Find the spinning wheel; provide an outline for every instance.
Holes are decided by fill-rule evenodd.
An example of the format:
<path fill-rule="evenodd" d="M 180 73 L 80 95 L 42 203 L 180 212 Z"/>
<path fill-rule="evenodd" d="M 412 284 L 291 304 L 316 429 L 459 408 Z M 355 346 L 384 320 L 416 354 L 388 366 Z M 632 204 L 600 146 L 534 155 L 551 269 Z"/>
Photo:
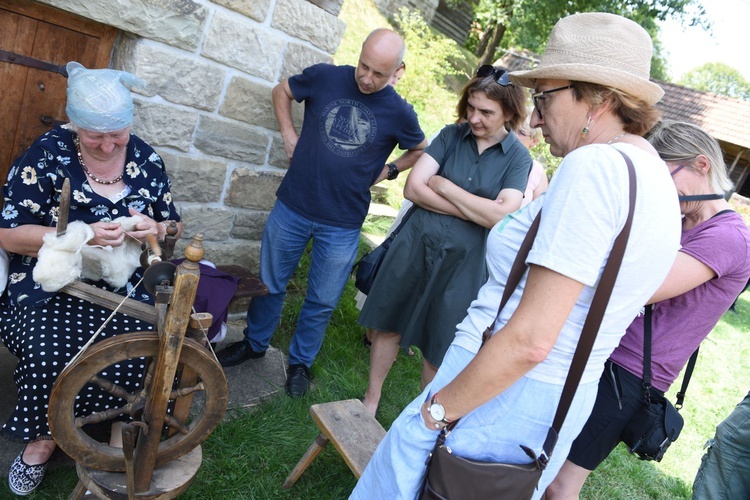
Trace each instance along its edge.
<path fill-rule="evenodd" d="M 198 327 L 207 314 L 191 315 L 200 275 L 198 263 L 203 256 L 202 237 L 198 234 L 186 250 L 184 262 L 178 267 L 160 260 L 156 242 L 148 241 L 157 258 L 148 257 L 144 279 L 155 298 L 155 306 L 150 306 L 77 281 L 63 288 L 63 292 L 127 314 L 155 325 L 157 332 L 134 332 L 118 335 L 87 347 L 60 373 L 50 394 L 48 416 L 50 430 L 56 443 L 76 461 L 80 483 L 76 490 L 79 495 L 85 488 L 108 498 L 136 498 L 161 499 L 172 498 L 186 489 L 194 478 L 200 463 L 200 446 L 222 419 L 227 405 L 227 387 L 224 372 L 213 354 L 203 343 L 186 337 L 186 333 L 194 333 L 203 340 Z M 147 369 L 139 388 L 132 393 L 104 378 L 100 373 L 112 365 L 142 358 L 146 360 Z M 122 406 L 79 416 L 75 415 L 76 399 L 87 384 L 93 384 L 126 402 Z M 98 441 L 88 434 L 88 425 L 115 419 L 122 416 L 131 417 L 132 423 L 125 423 L 122 429 L 123 447 L 115 447 Z M 67 222 L 67 203 L 69 188 L 64 183 L 57 233 L 63 235 Z"/>
<path fill-rule="evenodd" d="M 57 444 L 77 462 L 77 470 L 83 486 L 108 498 L 122 498 L 124 482 L 128 498 L 172 498 L 186 489 L 194 478 L 200 463 L 200 445 L 221 421 L 227 405 L 227 386 L 223 370 L 214 356 L 202 343 L 185 336 L 188 331 L 199 334 L 198 327 L 204 315 L 190 315 L 199 277 L 198 261 L 203 257 L 201 237 L 197 236 L 185 252 L 186 259 L 180 266 L 165 273 L 164 262 L 154 263 L 144 272 L 144 281 L 150 280 L 156 304 L 148 306 L 78 282 L 63 289 L 66 293 L 82 297 L 109 308 L 119 298 L 126 313 L 155 324 L 158 332 L 133 332 L 106 339 L 87 348 L 60 373 L 50 395 L 48 417 L 50 430 Z M 141 386 L 132 393 L 102 377 L 100 373 L 112 365 L 146 358 L 147 368 Z M 121 407 L 75 416 L 76 399 L 87 384 L 93 384 L 126 402 Z M 122 427 L 123 447 L 116 447 L 97 441 L 87 431 L 87 425 L 114 419 L 121 416 L 129 416 L 134 421 Z M 185 455 L 183 470 L 173 472 Z M 162 473 L 170 468 L 173 473 Z"/>
<path fill-rule="evenodd" d="M 96 343 L 60 375 L 61 383 L 56 384 L 51 395 L 49 417 L 50 428 L 56 440 L 66 454 L 85 466 L 101 470 L 125 472 L 126 467 L 123 449 L 96 441 L 82 428 L 87 424 L 94 424 L 124 414 L 139 418 L 147 402 L 149 381 L 152 377 L 159 345 L 158 334 L 153 332 L 137 332 L 125 334 Z M 157 468 L 188 453 L 206 439 L 221 420 L 226 405 L 227 391 L 223 370 L 207 349 L 192 339 L 185 339 L 180 356 L 180 363 L 187 365 L 195 371 L 199 381 L 192 385 L 171 390 L 170 401 L 177 401 L 183 398 L 190 398 L 196 393 L 204 394 L 197 410 L 193 409 L 188 421 L 180 421 L 174 416 L 165 414 L 165 425 L 176 432 L 159 443 L 155 463 Z M 98 373 L 112 364 L 140 357 L 147 358 L 149 368 L 143 388 L 131 393 L 99 377 Z M 103 389 L 126 400 L 127 404 L 121 407 L 76 417 L 74 413 L 76 397 L 88 382 L 99 385 Z"/>

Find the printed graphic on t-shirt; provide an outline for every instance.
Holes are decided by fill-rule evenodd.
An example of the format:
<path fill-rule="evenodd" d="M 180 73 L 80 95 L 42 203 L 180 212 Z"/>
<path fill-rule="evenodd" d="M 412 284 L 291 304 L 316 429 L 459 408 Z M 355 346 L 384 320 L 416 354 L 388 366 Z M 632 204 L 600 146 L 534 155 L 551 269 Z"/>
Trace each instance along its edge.
<path fill-rule="evenodd" d="M 350 99 L 341 99 L 332 102 L 323 110 L 320 123 L 320 133 L 323 142 L 330 151 L 339 156 L 350 157 L 361 153 L 371 145 L 377 132 L 377 124 L 373 113 L 361 103 Z"/>

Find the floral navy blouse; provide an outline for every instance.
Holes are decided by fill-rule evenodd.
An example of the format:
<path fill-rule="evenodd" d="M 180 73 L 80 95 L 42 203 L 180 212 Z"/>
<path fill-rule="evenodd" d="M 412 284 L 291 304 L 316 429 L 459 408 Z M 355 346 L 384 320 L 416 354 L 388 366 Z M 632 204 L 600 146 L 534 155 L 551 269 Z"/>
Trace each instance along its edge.
<path fill-rule="evenodd" d="M 160 156 L 142 140 L 131 134 L 127 147 L 126 162 L 123 180 L 127 186 L 117 197 L 109 199 L 94 192 L 78 160 L 74 139 L 76 135 L 66 124 L 54 128 L 38 138 L 12 165 L 6 184 L 3 188 L 4 202 L 0 227 L 12 229 L 25 223 L 56 227 L 60 196 L 64 179 L 70 179 L 71 195 L 69 221 L 82 221 L 88 224 L 100 221 L 110 221 L 122 216 L 129 216 L 130 207 L 157 221 L 172 220 L 179 221 L 180 217 L 173 203 L 170 190 L 171 184 Z M 10 299 L 21 305 L 43 305 L 56 293 L 43 291 L 40 285 L 33 280 L 32 273 L 37 258 L 11 253 L 7 293 Z M 140 268 L 131 278 L 126 290 L 113 290 L 123 294 L 132 289 L 141 277 Z M 139 289 L 132 298 L 147 302 L 152 300 L 145 291 Z"/>

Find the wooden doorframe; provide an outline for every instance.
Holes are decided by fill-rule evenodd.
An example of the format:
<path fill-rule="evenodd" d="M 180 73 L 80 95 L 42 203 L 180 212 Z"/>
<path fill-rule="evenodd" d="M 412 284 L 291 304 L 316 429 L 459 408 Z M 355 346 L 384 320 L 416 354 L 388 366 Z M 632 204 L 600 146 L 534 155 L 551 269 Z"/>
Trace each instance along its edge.
<path fill-rule="evenodd" d="M 5 36 L 0 33 L 0 49 L 59 65 L 65 65 L 72 52 L 88 68 L 109 68 L 113 48 L 118 34 L 117 29 L 50 6 L 29 0 L 3 0 L 0 4 L 0 12 L 5 11 L 4 19 L 8 19 L 11 25 L 0 26 L 0 30 L 6 30 Z M 0 60 L 0 79 L 5 83 L 3 103 L 0 112 L 0 138 L 3 144 L 0 148 L 0 185 L 4 183 L 12 161 L 29 146 L 34 139 L 53 126 L 55 122 L 68 120 L 64 112 L 66 81 L 62 75 Z M 84 41 L 69 51 L 63 50 L 45 50 L 44 46 L 64 45 L 65 41 L 56 38 L 65 34 Z M 49 119 L 47 125 L 40 122 L 39 109 L 41 100 L 46 107 L 42 114 Z M 43 34 L 55 33 L 53 40 L 45 39 Z"/>
<path fill-rule="evenodd" d="M 118 32 L 116 28 L 91 20 L 55 7 L 30 0 L 3 0 L 1 8 L 45 22 L 95 36 L 105 42 L 99 45 L 99 50 L 95 52 L 98 63 L 97 67 L 108 67 L 111 57 L 111 52 Z"/>

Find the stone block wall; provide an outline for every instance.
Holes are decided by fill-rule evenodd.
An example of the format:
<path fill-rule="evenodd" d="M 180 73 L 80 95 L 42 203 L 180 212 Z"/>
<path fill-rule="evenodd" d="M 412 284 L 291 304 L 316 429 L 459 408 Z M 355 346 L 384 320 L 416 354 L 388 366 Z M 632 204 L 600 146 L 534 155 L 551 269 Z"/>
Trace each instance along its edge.
<path fill-rule="evenodd" d="M 343 0 L 38 0 L 38 1 L 120 29 L 121 33 L 115 46 L 111 67 L 134 73 L 148 83 L 145 90 L 134 92 L 135 110 L 133 132 L 151 144 L 164 159 L 173 184 L 173 196 L 184 220 L 184 236 L 175 250 L 180 253 L 195 233 L 203 233 L 207 259 L 223 264 L 241 264 L 257 272 L 262 229 L 275 199 L 275 192 L 288 165 L 272 107 L 271 90 L 280 81 L 314 63 L 330 62 L 344 34 L 345 25 L 338 17 Z M 296 124 L 301 124 L 303 106 L 294 105 Z"/>

